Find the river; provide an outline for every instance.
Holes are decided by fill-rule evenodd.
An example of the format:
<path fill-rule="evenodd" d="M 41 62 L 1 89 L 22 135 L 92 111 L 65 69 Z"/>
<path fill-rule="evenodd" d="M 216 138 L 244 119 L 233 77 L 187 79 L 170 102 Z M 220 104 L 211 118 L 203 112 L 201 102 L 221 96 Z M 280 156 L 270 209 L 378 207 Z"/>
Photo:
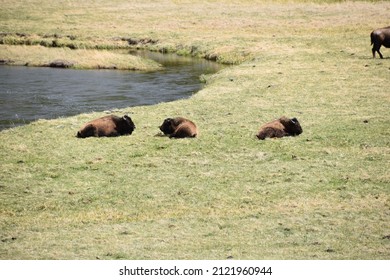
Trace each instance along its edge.
<path fill-rule="evenodd" d="M 222 68 L 220 64 L 202 59 L 183 57 L 172 54 L 164 54 L 148 52 L 140 52 L 136 54 L 155 60 L 164 66 L 163 70 L 152 72 L 144 72 L 113 70 L 81 70 L 35 67 L 11 66 L 0 65 L 0 130 L 29 123 L 38 119 L 50 119 L 97 111 L 102 111 L 142 105 L 149 105 L 186 98 L 190 96 L 201 89 L 202 84 L 199 78 L 202 74 L 207 74 L 216 72 Z"/>

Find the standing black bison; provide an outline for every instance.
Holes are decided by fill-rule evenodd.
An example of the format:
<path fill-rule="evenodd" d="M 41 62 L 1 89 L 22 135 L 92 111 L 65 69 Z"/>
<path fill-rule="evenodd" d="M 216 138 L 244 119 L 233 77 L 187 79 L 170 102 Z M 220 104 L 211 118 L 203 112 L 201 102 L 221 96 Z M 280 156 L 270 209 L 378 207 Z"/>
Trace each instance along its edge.
<path fill-rule="evenodd" d="M 198 131 L 197 127 L 194 122 L 191 121 L 187 119 L 181 117 L 178 117 L 174 118 L 169 118 L 165 119 L 160 127 L 159 127 L 162 132 L 172 138 L 188 138 L 186 137 L 192 138 L 196 137 L 198 135 Z"/>
<path fill-rule="evenodd" d="M 123 135 L 131 135 L 135 128 L 135 126 L 132 120 L 129 116 L 125 115 L 123 117 L 119 117 L 114 115 L 110 115 L 108 116 L 102 117 L 91 121 L 84 124 L 78 132 L 76 136 L 79 138 L 94 137 L 111 137 Z"/>
<path fill-rule="evenodd" d="M 260 129 L 256 136 L 257 136 L 258 139 L 263 140 L 266 138 L 280 138 L 286 136 L 295 136 L 301 134 L 303 131 L 299 122 L 295 117 L 291 119 L 284 116 L 280 117 L 280 118 L 273 121 L 267 123 L 260 127 Z"/>
<path fill-rule="evenodd" d="M 371 45 L 373 45 L 372 52 L 374 59 L 375 57 L 375 52 L 379 52 L 378 53 L 381 59 L 383 59 L 383 57 L 380 51 L 380 48 L 382 45 L 387 48 L 390 48 L 390 26 L 382 28 L 380 28 L 373 31 L 372 32 L 370 36 L 371 36 Z"/>

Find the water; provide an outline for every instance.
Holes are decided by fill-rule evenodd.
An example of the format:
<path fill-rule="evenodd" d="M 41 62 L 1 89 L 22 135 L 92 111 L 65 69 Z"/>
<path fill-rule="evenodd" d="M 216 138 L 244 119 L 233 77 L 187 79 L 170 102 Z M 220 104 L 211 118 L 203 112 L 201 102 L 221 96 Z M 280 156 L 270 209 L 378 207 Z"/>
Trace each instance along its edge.
<path fill-rule="evenodd" d="M 201 74 L 217 72 L 221 68 L 219 64 L 201 59 L 195 59 L 180 57 L 176 55 L 145 52 L 140 52 L 136 55 L 148 57 L 157 61 L 164 66 L 164 70 L 153 72 L 142 72 L 111 70 L 81 70 L 8 66 L 0 66 L 0 130 L 27 123 L 39 119 L 50 119 L 95 111 L 101 111 L 143 105 L 149 105 L 186 98 L 201 89 L 202 85 L 199 78 Z"/>

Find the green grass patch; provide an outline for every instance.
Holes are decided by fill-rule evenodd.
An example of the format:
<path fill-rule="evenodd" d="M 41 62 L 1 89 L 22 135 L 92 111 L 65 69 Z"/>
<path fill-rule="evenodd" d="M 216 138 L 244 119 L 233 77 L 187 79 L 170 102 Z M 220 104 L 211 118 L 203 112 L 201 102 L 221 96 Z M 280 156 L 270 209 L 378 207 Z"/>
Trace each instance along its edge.
<path fill-rule="evenodd" d="M 74 135 L 84 122 L 106 114 L 97 112 L 53 120 L 43 120 L 0 132 L 0 259 L 339 259 L 388 259 L 390 255 L 390 177 L 388 171 L 390 156 L 389 101 L 388 80 L 390 69 L 388 49 L 382 50 L 386 60 L 371 59 L 369 34 L 373 28 L 388 25 L 389 3 L 347 2 L 325 4 L 293 2 L 283 3 L 240 1 L 222 5 L 218 1 L 177 3 L 164 1 L 130 4 L 118 1 L 100 1 L 68 2 L 65 6 L 51 8 L 44 0 L 39 11 L 27 7 L 4 2 L 1 26 L 6 32 L 37 34 L 62 33 L 90 39 L 111 37 L 150 38 L 157 40 L 150 48 L 193 49 L 187 55 L 200 53 L 239 64 L 212 75 L 203 75 L 205 87 L 189 99 L 149 106 L 118 109 L 115 114 L 130 114 L 137 127 L 133 135 L 115 138 L 99 138 L 78 139 Z M 304 132 L 298 137 L 259 141 L 255 136 L 260 125 L 282 115 L 298 117 Z M 170 116 L 185 116 L 199 125 L 199 138 L 175 140 L 156 136 L 163 119 Z M 54 25 L 40 23 L 43 18 L 46 23 L 57 21 L 59 30 L 54 32 Z M 109 14 L 111 21 L 106 20 L 97 28 L 97 22 Z"/>

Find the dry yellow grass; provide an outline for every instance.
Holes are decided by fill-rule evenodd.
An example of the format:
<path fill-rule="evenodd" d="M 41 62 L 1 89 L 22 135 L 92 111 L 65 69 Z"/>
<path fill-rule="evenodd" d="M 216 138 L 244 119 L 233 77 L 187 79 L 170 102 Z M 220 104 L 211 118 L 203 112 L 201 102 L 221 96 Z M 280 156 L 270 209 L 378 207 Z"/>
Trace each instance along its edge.
<path fill-rule="evenodd" d="M 355 42 L 348 42 L 352 35 L 365 37 L 369 46 L 368 34 L 374 28 L 387 25 L 389 9 L 387 2 L 371 3 L 359 1 L 329 3 L 306 1 L 229 1 L 158 1 L 152 4 L 135 1 L 128 2 L 119 0 L 86 2 L 81 4 L 76 1 L 69 1 L 53 6 L 51 1 L 30 1 L 28 5 L 20 5 L 8 0 L 3 2 L 2 30 L 7 33 L 26 35 L 29 42 L 52 44 L 52 41 L 78 48 L 92 48 L 96 47 L 109 48 L 126 47 L 126 39 L 138 41 L 153 39 L 153 43 L 139 44 L 138 46 L 154 50 L 178 52 L 182 54 L 216 58 L 223 63 L 238 63 L 254 57 L 270 54 L 293 54 L 306 45 L 331 44 L 314 38 L 338 36 L 344 34 L 346 42 L 344 49 L 354 48 Z M 344 17 L 339 16 L 345 10 L 349 11 Z M 12 39 L 19 43 L 20 38 Z M 362 20 L 370 17 L 370 21 Z"/>

